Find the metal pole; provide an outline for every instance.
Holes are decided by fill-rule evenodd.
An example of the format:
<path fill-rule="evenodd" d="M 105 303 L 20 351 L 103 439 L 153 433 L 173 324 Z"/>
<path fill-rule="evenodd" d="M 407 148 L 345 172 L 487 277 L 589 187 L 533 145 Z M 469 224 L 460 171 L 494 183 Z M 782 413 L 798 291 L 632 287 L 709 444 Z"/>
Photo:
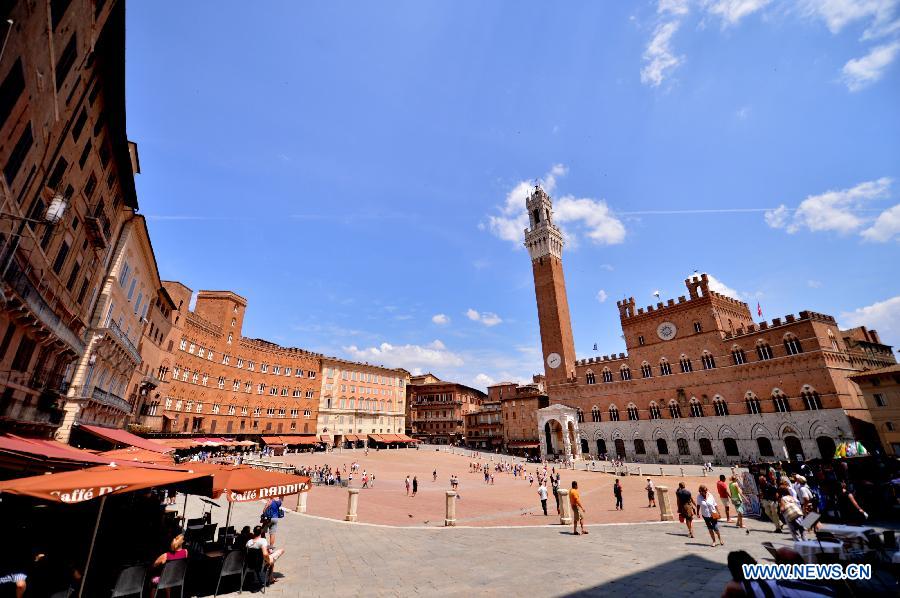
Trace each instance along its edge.
<path fill-rule="evenodd" d="M 227 529 L 229 525 L 231 513 L 232 511 L 232 506 L 233 502 L 229 501 L 227 514 L 225 526 L 226 530 L 226 534 L 227 533 Z"/>
<path fill-rule="evenodd" d="M 185 529 L 186 529 L 187 525 L 187 520 L 186 511 L 188 498 L 188 494 L 186 492 L 182 516 Z"/>
<path fill-rule="evenodd" d="M 99 526 L 107 497 L 104 494 L 101 498 L 97 516 L 90 546 L 84 571 L 78 593 L 78 598 L 81 598 L 83 593 L 91 562 Z"/>

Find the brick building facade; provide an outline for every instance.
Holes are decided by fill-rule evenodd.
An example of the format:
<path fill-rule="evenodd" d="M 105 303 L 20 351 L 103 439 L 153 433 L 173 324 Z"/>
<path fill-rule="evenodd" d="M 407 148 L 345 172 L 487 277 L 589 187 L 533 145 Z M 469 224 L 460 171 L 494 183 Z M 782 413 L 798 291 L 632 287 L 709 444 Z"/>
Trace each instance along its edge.
<path fill-rule="evenodd" d="M 873 425 L 877 431 L 884 452 L 889 455 L 900 456 L 900 364 L 886 367 L 873 369 L 852 375 L 850 378 L 860 389 L 871 415 Z M 872 450 L 872 446 L 867 446 L 867 450 Z"/>
<path fill-rule="evenodd" d="M 688 295 L 639 309 L 633 297 L 617 303 L 627 352 L 575 361 L 573 343 L 562 274 L 562 240 L 553 220 L 550 198 L 538 187 L 527 200 L 530 222 L 525 241 L 532 260 L 550 406 L 561 404 L 577 411 L 577 427 L 548 421 L 539 431 L 543 453 L 558 453 L 568 449 L 573 453 L 614 454 L 636 461 L 693 462 L 831 456 L 836 441 L 854 438 L 870 441 L 874 435 L 868 407 L 848 375 L 862 369 L 862 363 L 885 366 L 895 362 L 890 347 L 877 343 L 877 334 L 871 333 L 866 341 L 854 341 L 852 332 L 842 333 L 831 316 L 808 311 L 756 324 L 746 303 L 712 292 L 706 274 L 685 281 Z"/>
<path fill-rule="evenodd" d="M 0 428 L 50 437 L 62 422 L 62 403 L 77 361 L 86 354 L 86 337 L 102 280 L 108 270 L 123 223 L 138 207 L 133 178 L 133 155 L 125 134 L 125 2 L 120 0 L 104 2 L 3 2 L 0 34 L 5 38 L 0 64 L 0 270 L 3 300 L 0 304 Z"/>
<path fill-rule="evenodd" d="M 549 400 L 544 389 L 544 378 L 541 374 L 535 377 L 532 384 L 520 385 L 513 383 L 505 383 L 488 388 L 489 394 L 494 393 L 501 402 L 501 413 L 503 428 L 503 446 L 506 451 L 513 454 L 528 455 L 539 455 L 540 442 L 538 431 L 537 411 L 549 405 Z"/>
<path fill-rule="evenodd" d="M 247 301 L 231 291 L 198 291 L 193 312 L 189 308 L 192 291 L 179 282 L 164 282 L 164 287 L 177 307 L 170 335 L 173 339 L 171 381 L 168 394 L 162 404 L 162 433 L 175 434 L 275 435 L 281 434 L 315 435 L 321 383 L 320 376 L 320 355 L 301 349 L 283 347 L 268 341 L 241 336 Z"/>
<path fill-rule="evenodd" d="M 417 439 L 436 444 L 448 444 L 455 445 L 461 443 L 465 435 L 465 415 L 469 413 L 479 411 L 487 395 L 479 390 L 457 383 L 441 381 L 429 374 L 428 381 L 418 384 L 414 384 L 415 377 L 407 387 L 407 401 L 410 413 L 408 425 L 410 435 Z"/>
<path fill-rule="evenodd" d="M 488 398 L 484 400 L 479 410 L 464 414 L 464 443 L 466 447 L 493 450 L 501 449 L 503 442 L 503 423 L 501 413 L 501 401 L 492 399 L 489 392 Z"/>

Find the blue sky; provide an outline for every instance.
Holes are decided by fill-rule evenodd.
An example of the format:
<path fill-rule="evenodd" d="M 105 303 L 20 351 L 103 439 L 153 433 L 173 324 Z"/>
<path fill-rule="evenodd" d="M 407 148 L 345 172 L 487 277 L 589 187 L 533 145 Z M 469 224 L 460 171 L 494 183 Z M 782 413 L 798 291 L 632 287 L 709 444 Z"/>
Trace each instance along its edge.
<path fill-rule="evenodd" d="M 834 314 L 844 326 L 866 323 L 900 346 L 900 0 L 668 0 L 656 2 L 415 2 L 130 2 L 127 10 L 128 135 L 139 144 L 143 173 L 137 179 L 142 214 L 147 215 L 161 274 L 196 289 L 232 289 L 250 300 L 244 334 L 336 355 L 422 371 L 480 386 L 542 371 L 530 262 L 521 245 L 524 188 L 537 178 L 551 191 L 568 242 L 564 262 L 578 356 L 624 351 L 615 300 L 633 294 L 639 305 L 684 294 L 684 277 L 703 270 L 770 318 L 807 309 Z"/>

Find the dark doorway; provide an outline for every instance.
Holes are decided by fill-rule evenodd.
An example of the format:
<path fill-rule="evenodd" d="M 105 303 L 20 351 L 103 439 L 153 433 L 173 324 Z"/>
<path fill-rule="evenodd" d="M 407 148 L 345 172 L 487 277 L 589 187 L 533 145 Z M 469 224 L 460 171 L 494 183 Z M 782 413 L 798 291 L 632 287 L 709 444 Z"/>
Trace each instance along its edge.
<path fill-rule="evenodd" d="M 733 438 L 724 438 L 723 443 L 725 451 L 726 456 L 740 456 L 738 446 L 736 440 Z"/>
<path fill-rule="evenodd" d="M 589 452 L 589 447 L 588 440 L 584 438 L 581 438 L 580 441 L 582 454 L 588 454 Z"/>
<path fill-rule="evenodd" d="M 761 457 L 773 457 L 774 455 L 773 449 L 771 443 L 769 439 L 765 437 L 757 438 L 758 449 Z"/>
<path fill-rule="evenodd" d="M 677 438 L 677 444 L 679 455 L 686 456 L 690 455 L 690 450 L 689 445 L 687 439 L 683 438 Z"/>
<path fill-rule="evenodd" d="M 602 456 L 607 454 L 607 449 L 606 444 L 604 439 L 597 439 L 596 441 L 598 456 Z"/>
<path fill-rule="evenodd" d="M 795 436 L 785 436 L 784 441 L 788 456 L 791 461 L 803 461 L 805 458 L 800 440 Z"/>
<path fill-rule="evenodd" d="M 626 455 L 624 440 L 620 439 L 615 439 L 614 443 L 617 457 L 621 459 L 624 459 Z"/>
<path fill-rule="evenodd" d="M 819 436 L 816 440 L 821 457 L 824 460 L 833 460 L 836 449 L 836 444 L 832 438 L 825 436 Z"/>
<path fill-rule="evenodd" d="M 661 438 L 656 440 L 658 454 L 663 455 L 668 455 L 668 449 L 666 440 Z"/>
<path fill-rule="evenodd" d="M 700 438 L 699 443 L 700 451 L 702 455 L 714 455 L 712 445 L 710 439 L 706 438 Z"/>
<path fill-rule="evenodd" d="M 635 439 L 634 442 L 635 453 L 640 455 L 646 454 L 646 451 L 644 441 L 641 439 Z"/>

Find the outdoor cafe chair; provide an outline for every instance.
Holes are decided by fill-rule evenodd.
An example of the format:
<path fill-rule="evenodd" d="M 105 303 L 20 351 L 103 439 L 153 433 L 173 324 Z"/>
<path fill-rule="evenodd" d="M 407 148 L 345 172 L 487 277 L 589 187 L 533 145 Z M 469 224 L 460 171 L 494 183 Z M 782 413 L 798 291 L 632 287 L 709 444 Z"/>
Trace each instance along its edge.
<path fill-rule="evenodd" d="M 142 597 L 146 578 L 147 570 L 146 565 L 135 565 L 124 568 L 119 574 L 111 594 L 111 598 L 115 598 L 137 594 Z"/>
<path fill-rule="evenodd" d="M 177 559 L 179 560 L 166 561 L 161 572 L 159 581 L 157 585 L 157 590 L 161 590 L 178 587 L 180 590 L 179 597 L 183 598 L 186 573 L 188 563 L 188 559 Z"/>
<path fill-rule="evenodd" d="M 222 578 L 233 575 L 240 575 L 240 580 L 239 593 L 241 593 L 243 588 L 246 573 L 245 564 L 245 552 L 242 550 L 231 550 L 226 555 L 223 561 L 213 598 L 217 596 Z"/>
<path fill-rule="evenodd" d="M 245 570 L 254 574 L 264 594 L 268 584 L 270 568 L 266 562 L 261 549 L 259 548 L 248 548 L 246 553 L 245 564 Z M 243 575 L 242 577 L 242 587 L 243 585 Z"/>
<path fill-rule="evenodd" d="M 778 562 L 779 558 L 777 551 L 772 542 L 766 541 L 767 542 L 762 542 L 762 546 L 767 550 L 774 559 Z"/>
<path fill-rule="evenodd" d="M 227 528 L 223 527 L 218 529 L 218 535 L 217 542 L 224 548 L 230 547 L 231 544 L 236 536 L 235 526 L 228 526 Z"/>

